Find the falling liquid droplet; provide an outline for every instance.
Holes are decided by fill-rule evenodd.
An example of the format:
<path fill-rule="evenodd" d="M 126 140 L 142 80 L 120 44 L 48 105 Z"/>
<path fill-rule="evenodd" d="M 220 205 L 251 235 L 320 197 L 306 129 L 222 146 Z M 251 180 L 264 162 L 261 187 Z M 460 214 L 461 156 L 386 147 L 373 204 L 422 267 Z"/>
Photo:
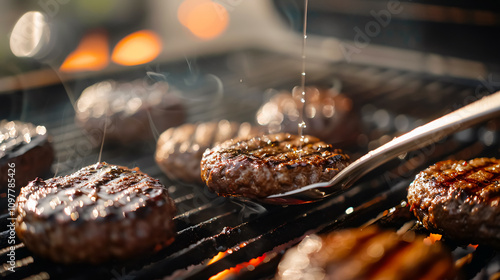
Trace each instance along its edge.
<path fill-rule="evenodd" d="M 305 53 L 307 34 L 307 20 L 308 0 L 304 0 L 304 12 L 303 33 L 302 56 L 302 60 L 301 83 L 301 100 L 300 117 L 298 125 L 298 133 L 300 137 L 300 143 L 299 150 L 301 150 L 304 142 L 305 137 L 303 131 L 306 127 L 304 120 L 306 96 L 305 82 L 306 76 L 306 51 Z M 300 158 L 300 153 L 299 156 Z"/>

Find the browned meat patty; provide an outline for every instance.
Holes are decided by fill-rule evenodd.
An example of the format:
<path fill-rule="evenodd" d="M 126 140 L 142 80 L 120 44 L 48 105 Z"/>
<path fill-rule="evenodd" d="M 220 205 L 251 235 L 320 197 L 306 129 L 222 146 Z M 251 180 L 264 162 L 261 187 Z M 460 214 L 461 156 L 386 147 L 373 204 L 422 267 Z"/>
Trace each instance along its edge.
<path fill-rule="evenodd" d="M 328 143 L 338 146 L 351 146 L 357 143 L 356 140 L 360 133 L 362 124 L 360 117 L 354 108 L 352 100 L 332 89 L 317 88 L 311 87 L 306 90 L 306 105 L 304 119 L 306 124 L 305 133 L 319 138 Z M 299 115 L 299 111 L 302 105 L 301 100 L 301 94 L 293 94 L 289 92 L 282 92 L 275 95 L 258 110 L 256 117 L 258 123 L 266 128 L 266 132 L 270 134 L 282 132 L 289 133 L 296 133 Z"/>
<path fill-rule="evenodd" d="M 0 190 L 6 190 L 7 187 L 20 187 L 24 186 L 30 181 L 43 174 L 49 170 L 54 158 L 54 151 L 51 144 L 51 140 L 44 126 L 36 126 L 30 123 L 26 123 L 18 121 L 12 121 L 2 120 L 0 123 Z"/>
<path fill-rule="evenodd" d="M 321 236 L 313 235 L 307 237 L 297 246 L 287 251 L 279 264 L 276 279 L 336 279 L 340 280 L 367 279 L 381 279 L 402 280 L 425 279 L 430 280 L 455 279 L 456 272 L 450 252 L 438 243 L 430 245 L 424 242 L 422 237 L 411 234 L 400 236 L 394 232 L 379 229 L 372 226 L 362 230 L 356 229 L 347 229 Z"/>
<path fill-rule="evenodd" d="M 86 88 L 82 93 L 76 104 L 76 113 L 75 118 L 78 125 L 86 130 L 94 146 L 100 146 L 105 131 L 105 142 L 117 143 L 127 145 L 154 138 L 153 135 L 169 128 L 184 123 L 186 112 L 178 93 L 165 82 L 159 82 L 149 85 L 141 79 L 129 82 L 120 82 L 112 80 L 103 81 Z"/>
<path fill-rule="evenodd" d="M 249 138 L 261 134 L 259 128 L 253 126 L 248 123 L 244 123 L 230 122 L 226 120 L 216 122 L 212 122 L 192 124 L 185 124 L 178 127 L 168 129 L 160 135 L 157 145 L 155 157 L 157 163 L 162 170 L 169 178 L 190 183 L 203 183 L 200 176 L 200 162 L 204 151 L 208 148 L 227 140 L 236 138 L 238 139 Z"/>
<path fill-rule="evenodd" d="M 32 252 L 57 262 L 66 263 L 99 263 L 115 259 L 124 259 L 153 251 L 171 243 L 175 234 L 172 220 L 175 210 L 174 204 L 164 187 L 159 181 L 135 169 L 112 165 L 103 162 L 88 166 L 68 176 L 52 178 L 47 180 L 36 179 L 22 189 L 16 203 L 16 234 Z"/>
<path fill-rule="evenodd" d="M 500 160 L 489 158 L 479 158 L 468 161 L 462 160 L 449 160 L 436 163 L 418 174 L 408 189 L 408 201 L 414 214 L 423 224 L 426 228 L 433 232 L 439 233 L 460 242 L 476 244 L 488 244 L 500 250 Z"/>
<path fill-rule="evenodd" d="M 323 181 L 327 181 L 348 165 L 350 158 L 339 149 L 334 149 L 331 145 L 327 144 L 312 136 L 305 136 L 302 146 L 299 136 L 282 133 L 267 135 L 240 141 L 229 140 L 205 152 L 201 164 L 201 177 L 210 189 L 223 196 L 243 196 L 253 198 L 264 197 L 274 194 L 286 192 L 306 185 Z"/>

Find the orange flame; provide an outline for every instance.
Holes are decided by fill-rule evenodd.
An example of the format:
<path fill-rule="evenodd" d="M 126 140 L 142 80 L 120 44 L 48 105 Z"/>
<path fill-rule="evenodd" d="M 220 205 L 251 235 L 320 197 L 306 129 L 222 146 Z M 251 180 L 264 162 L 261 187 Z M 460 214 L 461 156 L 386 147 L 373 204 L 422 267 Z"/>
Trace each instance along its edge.
<path fill-rule="evenodd" d="M 93 31 L 83 37 L 78 46 L 73 52 L 68 55 L 60 67 L 60 70 L 64 72 L 93 71 L 102 70 L 109 64 L 109 43 L 107 34 L 103 31 Z"/>
<path fill-rule="evenodd" d="M 218 3 L 208 0 L 186 0 L 178 7 L 178 20 L 196 36 L 201 39 L 207 40 L 215 38 L 224 32 L 228 25 L 229 21 L 229 16 L 225 7 Z"/>
<path fill-rule="evenodd" d="M 442 236 L 443 235 L 437 234 L 435 234 L 431 233 L 428 237 L 424 238 L 424 242 L 428 244 L 433 244 L 437 241 L 441 240 Z M 478 245 L 470 244 L 469 243 L 468 247 L 475 249 L 479 246 Z"/>
<path fill-rule="evenodd" d="M 237 266 L 222 271 L 215 275 L 209 278 L 209 280 L 220 280 L 225 279 L 230 276 L 237 273 L 243 269 L 251 266 L 255 267 L 257 266 L 265 260 L 267 254 L 263 254 L 262 256 L 252 259 L 250 261 L 236 265 Z"/>
<path fill-rule="evenodd" d="M 428 244 L 433 244 L 437 241 L 438 241 L 443 237 L 439 234 L 435 234 L 431 233 L 428 237 L 424 238 L 424 242 Z"/>
<path fill-rule="evenodd" d="M 229 249 L 224 252 L 220 252 L 210 260 L 207 264 L 208 265 L 209 265 L 218 261 L 224 257 L 228 254 L 232 254 L 233 253 L 233 249 Z M 237 248 L 236 246 L 236 250 L 238 250 L 238 248 L 242 248 L 246 246 L 247 244 L 248 243 L 244 242 L 240 244 L 239 244 Z"/>
<path fill-rule="evenodd" d="M 223 258 L 223 257 L 227 255 L 227 252 L 220 252 L 210 260 L 207 264 L 208 265 L 209 265 L 218 261 Z"/>
<path fill-rule="evenodd" d="M 148 30 L 141 30 L 128 35 L 118 42 L 114 49 L 111 57 L 112 61 L 118 64 L 127 66 L 143 64 L 151 61 L 159 55 L 162 49 L 162 43 L 160 37 L 152 31 Z"/>
<path fill-rule="evenodd" d="M 255 258 L 243 263 L 239 264 L 234 267 L 225 270 L 209 278 L 209 280 L 220 280 L 224 279 L 233 274 L 235 274 L 245 268 L 251 269 L 251 267 L 255 268 L 257 266 L 265 260 L 268 255 L 264 253 L 262 256 Z M 224 252 L 220 252 L 210 260 L 207 264 L 208 265 L 212 264 L 218 261 L 227 255 L 233 253 L 234 251 L 233 249 L 229 249 Z M 235 250 L 242 248 L 249 245 L 245 242 L 238 245 Z"/>

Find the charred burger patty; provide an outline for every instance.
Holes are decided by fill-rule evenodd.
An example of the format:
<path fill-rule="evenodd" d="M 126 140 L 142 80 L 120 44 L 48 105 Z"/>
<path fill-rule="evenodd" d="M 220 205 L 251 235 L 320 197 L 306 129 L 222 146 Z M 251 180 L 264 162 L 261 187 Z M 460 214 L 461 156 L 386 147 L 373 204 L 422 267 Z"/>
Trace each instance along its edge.
<path fill-rule="evenodd" d="M 414 214 L 423 224 L 430 231 L 436 232 L 460 242 L 476 244 L 481 243 L 500 248 L 500 160 L 492 158 L 478 158 L 469 161 L 461 160 L 449 160 L 436 163 L 418 174 L 408 189 L 408 201 Z"/>
<path fill-rule="evenodd" d="M 276 279 L 340 279 L 344 280 L 365 279 L 387 279 L 398 280 L 425 279 L 429 280 L 454 279 L 456 273 L 450 252 L 438 243 L 432 244 L 425 243 L 422 236 L 416 236 L 415 234 L 399 235 L 392 231 L 380 229 L 374 226 L 361 229 L 346 229 L 319 236 L 315 235 L 308 236 L 298 245 L 287 251 L 279 264 Z"/>
<path fill-rule="evenodd" d="M 310 184 L 329 180 L 349 164 L 349 157 L 340 150 L 334 148 L 315 137 L 307 136 L 301 141 L 300 137 L 286 133 L 278 133 L 240 141 L 234 140 L 227 141 L 211 149 L 206 150 L 201 161 L 201 177 L 210 189 L 224 196 L 241 196 L 253 198 L 264 197 L 293 190 Z"/>
<path fill-rule="evenodd" d="M 47 180 L 36 179 L 23 188 L 17 200 L 16 233 L 30 250 L 39 255 L 57 262 L 68 263 L 99 263 L 114 259 L 125 259 L 141 253 L 149 252 L 173 242 L 175 230 L 172 220 L 175 210 L 173 202 L 161 183 L 136 169 L 130 169 L 105 163 L 98 163 L 82 169 L 68 176 L 52 178 Z"/>

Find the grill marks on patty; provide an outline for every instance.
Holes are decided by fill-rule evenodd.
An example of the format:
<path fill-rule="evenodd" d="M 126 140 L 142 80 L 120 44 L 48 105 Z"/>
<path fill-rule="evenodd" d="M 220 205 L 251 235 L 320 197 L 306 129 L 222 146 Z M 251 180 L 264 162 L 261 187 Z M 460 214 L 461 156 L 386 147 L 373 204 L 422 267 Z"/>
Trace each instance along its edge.
<path fill-rule="evenodd" d="M 296 139 L 289 138 L 281 142 L 279 141 L 261 142 L 256 145 L 249 146 L 245 145 L 229 149 L 223 151 L 233 157 L 238 157 L 242 156 L 246 157 L 249 162 L 254 162 L 260 164 L 267 164 L 271 166 L 277 166 L 282 165 L 290 170 L 302 166 L 306 166 L 310 164 L 327 168 L 336 162 L 341 161 L 346 159 L 346 155 L 340 150 L 336 149 L 329 145 L 322 145 L 317 142 L 304 144 L 302 145 L 297 143 Z"/>
<path fill-rule="evenodd" d="M 453 161 L 437 163 L 437 168 L 444 172 L 432 175 L 430 183 L 437 187 L 441 187 L 448 192 L 463 191 L 472 199 L 474 195 L 479 199 L 485 202 L 494 198 L 500 196 L 500 190 L 499 186 L 500 182 L 500 161 L 493 161 L 486 159 L 480 159 L 469 163 L 465 161 L 453 162 Z"/>
<path fill-rule="evenodd" d="M 348 165 L 350 158 L 339 149 L 334 149 L 331 145 L 327 144 L 312 136 L 305 136 L 303 143 L 299 136 L 283 133 L 255 137 L 241 141 L 233 140 L 227 141 L 205 152 L 201 163 L 202 177 L 208 187 L 223 196 L 263 197 L 296 189 L 306 185 L 322 181 L 327 181 Z"/>
<path fill-rule="evenodd" d="M 22 189 L 16 203 L 16 232 L 30 250 L 37 254 L 61 263 L 99 263 L 115 259 L 125 259 L 144 253 L 152 252 L 154 248 L 160 248 L 172 243 L 175 233 L 174 224 L 172 220 L 175 213 L 174 203 L 161 183 L 138 170 L 104 163 L 96 163 L 67 176 L 53 178 L 46 180 L 36 179 Z"/>
<path fill-rule="evenodd" d="M 440 233 L 464 244 L 484 243 L 500 249 L 500 160 L 492 158 L 478 158 L 469 161 L 459 160 L 450 160 L 439 162 L 419 173 L 408 189 L 408 201 L 414 214 L 428 230 Z"/>
<path fill-rule="evenodd" d="M 96 210 L 106 215 L 122 215 L 151 203 L 163 195 L 163 187 L 160 182 L 139 171 L 117 166 L 113 166 L 102 162 L 82 169 L 68 176 L 48 179 L 48 180 L 37 179 L 22 190 L 19 207 L 27 206 L 29 210 L 36 209 L 37 215 L 49 218 L 55 216 L 64 220 L 70 219 L 71 213 L 77 213 L 83 219 L 96 219 L 93 215 Z"/>
<path fill-rule="evenodd" d="M 430 245 L 423 242 L 423 237 L 409 233 L 401 236 L 391 231 L 378 229 L 375 225 L 362 229 L 347 229 L 320 236 L 314 235 L 307 237 L 297 246 L 287 251 L 278 267 L 277 279 L 287 279 L 294 275 L 298 279 L 405 279 L 452 279 L 455 271 L 451 255 L 448 251 L 437 243 Z"/>

